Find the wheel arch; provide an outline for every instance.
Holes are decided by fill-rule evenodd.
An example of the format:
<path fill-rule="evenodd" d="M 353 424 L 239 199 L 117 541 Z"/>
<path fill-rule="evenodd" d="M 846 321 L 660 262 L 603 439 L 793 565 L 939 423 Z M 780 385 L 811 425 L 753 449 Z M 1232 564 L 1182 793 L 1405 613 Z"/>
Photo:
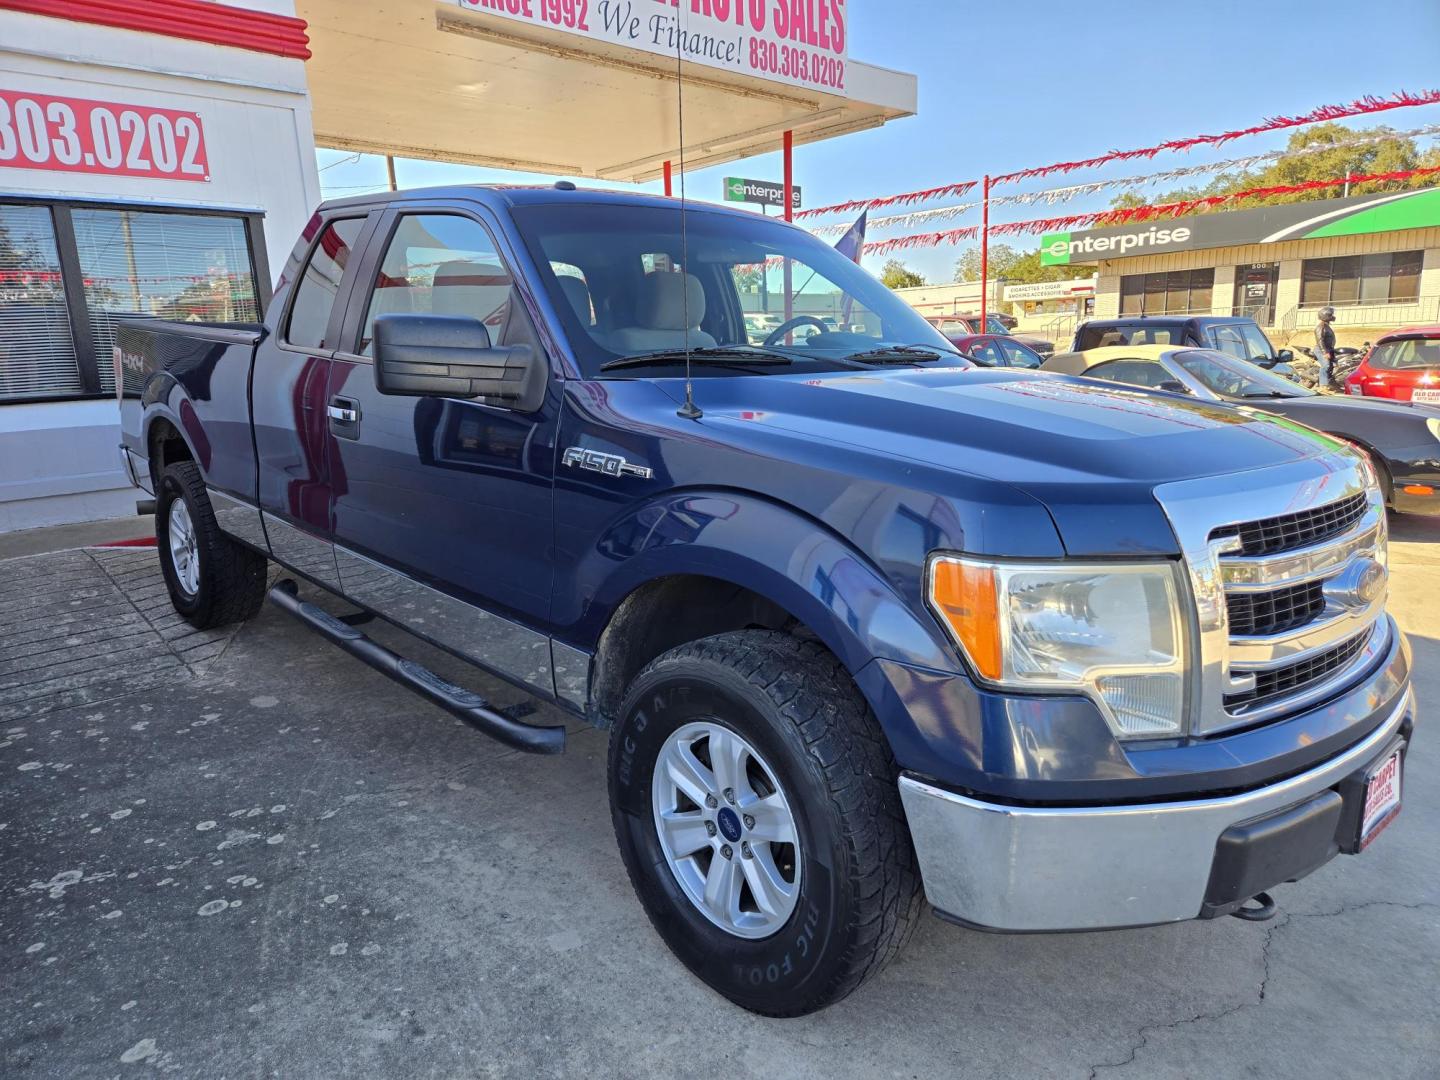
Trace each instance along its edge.
<path fill-rule="evenodd" d="M 724 498 L 738 508 L 717 529 L 703 528 L 687 542 L 659 541 L 634 553 L 598 583 L 580 630 L 595 645 L 588 711 L 597 725 L 610 726 L 628 683 L 654 657 L 685 642 L 733 630 L 756 628 L 777 630 L 817 640 L 837 658 L 853 678 L 872 660 L 882 657 L 932 669 L 958 670 L 958 662 L 938 627 L 918 616 L 879 569 L 841 537 L 820 524 L 783 506 L 727 493 Z M 677 498 L 692 520 L 696 495 Z M 663 535 L 652 520 L 647 536 Z"/>

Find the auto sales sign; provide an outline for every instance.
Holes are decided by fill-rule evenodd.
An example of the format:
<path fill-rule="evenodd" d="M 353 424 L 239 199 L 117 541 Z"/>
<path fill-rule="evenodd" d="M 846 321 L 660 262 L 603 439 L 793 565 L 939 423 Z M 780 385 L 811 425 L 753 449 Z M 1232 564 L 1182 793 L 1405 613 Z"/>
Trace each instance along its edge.
<path fill-rule="evenodd" d="M 842 96 L 847 95 L 848 21 L 847 0 L 453 0 L 461 9 L 661 56 Z"/>

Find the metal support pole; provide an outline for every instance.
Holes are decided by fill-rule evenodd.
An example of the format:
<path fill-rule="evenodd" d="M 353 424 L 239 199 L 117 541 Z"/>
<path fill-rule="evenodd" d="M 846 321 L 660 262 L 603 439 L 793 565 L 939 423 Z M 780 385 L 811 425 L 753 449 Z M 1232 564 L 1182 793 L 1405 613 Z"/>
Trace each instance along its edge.
<path fill-rule="evenodd" d="M 663 164 L 663 171 L 664 193 L 666 197 L 672 196 L 673 170 L 672 161 L 666 160 Z"/>
<path fill-rule="evenodd" d="M 394 157 L 387 154 L 385 158 L 389 190 L 394 191 L 398 190 Z"/>
<path fill-rule="evenodd" d="M 981 296 L 980 311 L 981 315 L 979 333 L 988 333 L 988 237 L 990 178 L 987 173 L 983 180 L 982 220 L 981 235 Z"/>
<path fill-rule="evenodd" d="M 793 221 L 793 132 L 787 129 L 783 134 L 783 215 L 787 222 Z M 787 323 L 794 317 L 794 307 L 792 291 L 792 264 L 790 258 L 785 258 L 783 265 L 783 285 L 785 297 L 784 318 Z M 791 335 L 786 334 L 786 344 L 791 343 Z"/>

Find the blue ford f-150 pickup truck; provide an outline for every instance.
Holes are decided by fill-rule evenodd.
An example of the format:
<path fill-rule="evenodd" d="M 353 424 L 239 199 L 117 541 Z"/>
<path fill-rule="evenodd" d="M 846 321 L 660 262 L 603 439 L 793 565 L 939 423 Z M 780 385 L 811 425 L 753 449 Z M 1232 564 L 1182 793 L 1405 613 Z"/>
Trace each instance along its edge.
<path fill-rule="evenodd" d="M 564 729 L 531 725 L 373 641 L 358 626 L 376 615 L 611 732 L 609 770 L 613 830 L 639 898 L 670 949 L 721 994 L 762 1014 L 799 1015 L 845 996 L 901 947 L 926 898 L 943 917 L 998 931 L 1085 930 L 1274 911 L 1267 890 L 1365 846 L 1395 816 L 1413 712 L 1407 645 L 1386 611 L 1386 519 L 1371 466 L 1339 442 L 1284 420 L 1036 372 L 976 368 L 876 280 L 805 231 L 752 214 L 561 185 L 445 188 L 339 200 L 320 207 L 289 259 L 264 325 L 134 322 L 115 346 L 127 469 L 155 495 L 160 557 L 175 608 L 200 627 L 251 617 L 265 599 L 267 559 L 360 609 L 334 618 L 282 581 L 269 597 L 338 646 L 495 737 L 530 751 L 559 752 Z M 758 344 L 747 336 L 745 315 L 768 307 L 787 316 Z"/>

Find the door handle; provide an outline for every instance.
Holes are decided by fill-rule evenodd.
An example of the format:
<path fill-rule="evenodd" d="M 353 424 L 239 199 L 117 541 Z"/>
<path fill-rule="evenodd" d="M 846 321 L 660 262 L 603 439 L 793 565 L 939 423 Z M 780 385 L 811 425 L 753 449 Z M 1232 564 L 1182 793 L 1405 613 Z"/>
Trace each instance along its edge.
<path fill-rule="evenodd" d="M 361 412 L 358 401 L 344 397 L 336 396 L 331 399 L 326 408 L 330 433 L 338 438 L 357 439 Z"/>

